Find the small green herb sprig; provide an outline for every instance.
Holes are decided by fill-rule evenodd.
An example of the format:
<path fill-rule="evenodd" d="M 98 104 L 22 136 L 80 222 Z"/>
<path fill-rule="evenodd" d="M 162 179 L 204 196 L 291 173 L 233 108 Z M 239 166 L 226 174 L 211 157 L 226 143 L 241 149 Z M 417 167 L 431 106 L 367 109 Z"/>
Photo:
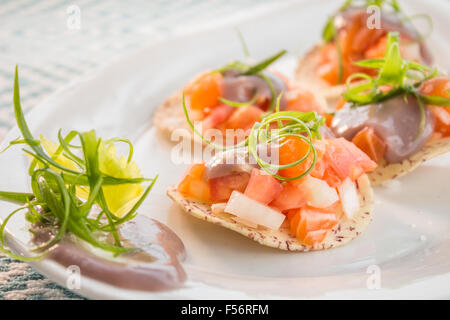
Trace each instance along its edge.
<path fill-rule="evenodd" d="M 262 78 L 267 84 L 271 92 L 271 99 L 268 110 L 269 112 L 273 110 L 275 106 L 276 92 L 271 80 L 266 76 L 263 72 L 266 68 L 283 56 L 287 51 L 282 49 L 281 51 L 256 64 L 252 65 L 239 61 L 233 61 L 218 69 L 214 72 L 219 72 L 223 74 L 227 71 L 232 70 L 238 70 L 240 76 L 244 76 L 255 75 Z M 222 97 L 218 99 L 223 103 L 229 105 L 233 107 L 238 107 L 247 106 L 253 104 L 257 99 L 258 92 L 255 92 L 253 98 L 249 101 L 241 102 L 233 101 L 226 99 Z"/>
<path fill-rule="evenodd" d="M 356 106 L 379 102 L 393 97 L 398 95 L 407 94 L 415 96 L 427 104 L 445 106 L 450 104 L 450 98 L 423 95 L 418 88 L 426 81 L 440 75 L 439 71 L 435 68 L 433 68 L 402 58 L 399 46 L 399 34 L 396 32 L 389 32 L 386 50 L 384 58 L 362 60 L 354 63 L 356 65 L 368 68 L 374 69 L 378 72 L 376 77 L 371 77 L 363 73 L 357 73 L 350 76 L 346 83 L 346 90 L 342 95 L 344 99 Z M 382 89 L 382 88 L 390 87 L 388 91 Z"/>
<path fill-rule="evenodd" d="M 417 100 L 421 110 L 422 118 L 420 126 L 420 133 L 424 125 L 425 117 L 424 104 L 428 104 L 440 106 L 446 106 L 450 105 L 450 98 L 423 95 L 418 88 L 426 81 L 435 77 L 440 74 L 437 69 L 426 66 L 416 62 L 406 60 L 402 58 L 399 46 L 399 34 L 395 32 L 390 32 L 388 36 L 387 46 L 384 58 L 363 60 L 354 63 L 359 66 L 377 70 L 377 76 L 373 78 L 363 73 L 357 73 L 352 75 L 347 79 L 346 90 L 342 95 L 344 99 L 356 106 L 360 106 L 383 101 L 401 95 L 408 96 L 414 96 Z"/>
<path fill-rule="evenodd" d="M 134 218 L 137 210 L 149 193 L 158 177 L 150 179 L 139 177 L 127 177 L 127 173 L 123 166 L 134 172 L 137 167 L 131 161 L 133 152 L 132 145 L 127 139 L 119 138 L 103 140 L 97 136 L 94 130 L 86 132 L 71 131 L 64 137 L 60 130 L 58 136 L 59 144 L 53 154 L 49 154 L 42 146 L 39 140 L 34 138 L 25 120 L 20 101 L 18 75 L 18 71 L 16 66 L 14 85 L 14 108 L 16 121 L 23 138 L 12 141 L 10 146 L 22 144 L 26 146 L 22 151 L 32 159 L 28 172 L 30 177 L 32 193 L 8 192 L 0 191 L 0 199 L 22 205 L 6 217 L 0 227 L 0 251 L 20 260 L 34 260 L 42 258 L 53 246 L 63 239 L 68 232 L 93 246 L 109 252 L 115 255 L 136 249 L 123 247 L 119 239 L 118 230 L 119 225 Z M 18 255 L 7 249 L 4 236 L 6 225 L 14 215 L 21 211 L 25 211 L 26 219 L 35 226 L 52 228 L 55 232 L 54 237 L 44 244 L 40 245 L 32 250 L 37 255 L 29 256 Z M 137 196 L 126 213 L 117 217 L 108 204 L 108 200 L 115 202 L 120 201 L 115 197 L 107 197 L 111 189 L 121 187 L 120 191 L 125 193 L 129 190 L 136 192 L 136 186 L 139 186 Z M 108 158 L 101 152 L 106 152 L 106 146 L 110 146 L 117 142 L 124 142 L 129 145 L 130 151 L 127 160 L 115 158 L 115 148 L 113 157 Z M 110 167 L 114 161 L 118 163 L 115 174 L 106 174 L 100 168 L 106 164 L 101 161 L 107 161 Z M 100 239 L 99 234 L 105 235 L 111 234 L 114 241 L 113 245 Z M 99 207 L 101 211 L 95 218 L 90 214 L 94 206 Z M 80 143 L 79 147 L 71 144 L 76 137 Z M 140 185 L 146 182 L 150 183 L 145 189 Z M 83 199 L 78 195 L 83 192 L 87 195 Z"/>
<path fill-rule="evenodd" d="M 431 33 L 432 27 L 432 20 L 427 14 L 420 14 L 408 17 L 404 15 L 402 10 L 397 0 L 346 0 L 336 12 L 329 17 L 322 31 L 322 38 L 325 43 L 329 43 L 334 40 L 336 40 L 337 31 L 335 27 L 335 19 L 337 14 L 344 11 L 350 7 L 362 8 L 366 8 L 370 6 L 377 6 L 383 11 L 389 11 L 398 16 L 403 23 L 410 22 L 416 18 L 425 18 L 430 25 L 429 32 L 425 33 L 427 34 Z M 342 83 L 343 79 L 343 62 L 341 46 L 338 40 L 336 43 L 338 58 L 338 83 Z M 414 30 L 420 42 L 426 37 L 415 29 Z"/>

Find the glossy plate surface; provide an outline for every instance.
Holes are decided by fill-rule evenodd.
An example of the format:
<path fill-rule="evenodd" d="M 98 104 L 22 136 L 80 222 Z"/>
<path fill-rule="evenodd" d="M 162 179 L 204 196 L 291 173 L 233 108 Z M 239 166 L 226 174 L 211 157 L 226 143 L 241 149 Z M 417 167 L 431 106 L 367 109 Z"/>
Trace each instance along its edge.
<path fill-rule="evenodd" d="M 34 108 L 26 117 L 35 135 L 42 133 L 48 137 L 56 137 L 58 128 L 84 130 L 95 128 L 102 137 L 127 136 L 134 140 L 137 160 L 146 177 L 160 173 L 160 179 L 139 212 L 154 217 L 167 224 L 184 240 L 188 255 L 184 265 L 191 279 L 184 289 L 159 293 L 131 291 L 113 287 L 83 277 L 79 294 L 94 298 L 150 298 L 358 298 L 450 298 L 450 200 L 448 196 L 448 184 L 450 180 L 450 153 L 425 164 L 413 173 L 386 186 L 375 188 L 376 202 L 373 222 L 361 236 L 344 247 L 322 252 L 300 253 L 285 252 L 264 247 L 231 231 L 209 224 L 186 215 L 165 194 L 165 189 L 178 180 L 186 165 L 169 162 L 173 144 L 151 127 L 151 117 L 156 107 L 194 75 L 202 70 L 222 65 L 230 60 L 243 58 L 242 49 L 234 28 L 239 27 L 254 58 L 259 59 L 286 48 L 291 54 L 277 64 L 280 69 L 291 75 L 296 65 L 296 57 L 307 50 L 319 39 L 321 26 L 341 1 L 302 1 L 293 3 L 285 3 L 278 8 L 247 19 L 218 26 L 211 30 L 181 34 L 123 58 L 64 89 Z M 448 37 L 450 3 L 443 1 L 403 1 L 404 8 L 410 15 L 421 11 L 430 14 L 434 21 L 434 32 L 428 41 L 437 63 L 444 71 L 450 70 L 450 63 L 444 53 L 450 52 Z M 0 190 L 29 190 L 26 173 L 27 161 L 18 148 L 2 154 L 0 158 Z M 29 236 L 22 218 L 12 219 L 8 228 L 10 242 L 17 250 L 26 251 Z M 65 285 L 68 274 L 65 269 L 49 260 L 32 263 L 35 268 L 53 280 Z M 4 218 L 15 206 L 3 203 L 0 207 L 0 218 Z M 379 274 L 380 288 L 371 291 L 374 274 Z M 18 129 L 12 129 L 5 141 L 18 137 Z"/>

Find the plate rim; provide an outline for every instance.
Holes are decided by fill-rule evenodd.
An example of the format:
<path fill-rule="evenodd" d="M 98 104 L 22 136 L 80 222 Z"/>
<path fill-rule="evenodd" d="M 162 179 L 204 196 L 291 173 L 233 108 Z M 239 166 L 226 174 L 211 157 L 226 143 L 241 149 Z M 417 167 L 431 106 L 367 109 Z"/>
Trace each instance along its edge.
<path fill-rule="evenodd" d="M 152 43 L 121 56 L 116 57 L 75 79 L 57 90 L 34 106 L 27 114 L 31 119 L 35 113 L 53 112 L 52 100 L 57 100 L 64 96 L 73 89 L 86 82 L 93 81 L 118 63 L 123 63 L 128 60 L 132 60 L 134 56 L 139 55 L 154 48 L 187 36 L 197 36 L 203 34 L 207 34 L 215 30 L 222 30 L 230 26 L 230 22 L 226 21 L 215 26 L 213 28 L 188 30 L 184 32 L 177 32 L 163 39 L 159 39 Z M 55 271 L 55 262 L 47 260 L 43 260 L 29 263 L 34 269 L 48 277 L 51 280 L 65 287 L 66 287 L 62 280 L 62 272 L 65 268 L 61 266 L 60 270 Z M 441 283 L 444 281 L 450 284 L 450 271 L 446 274 L 436 276 L 432 279 L 423 279 L 412 285 L 416 291 L 426 287 L 426 283 L 432 280 Z M 146 292 L 139 298 L 166 299 L 180 299 L 187 297 L 184 295 L 173 294 L 173 297 L 165 297 L 166 294 Z M 377 294 L 371 295 L 376 299 L 393 298 L 398 297 L 398 290 L 381 289 Z M 356 293 L 361 294 L 360 289 L 350 290 L 336 291 L 332 294 L 314 298 L 333 298 L 333 294 L 337 293 L 348 299 Z M 95 285 L 99 287 L 109 287 L 115 290 L 131 292 L 132 295 L 136 295 L 136 291 L 119 288 L 91 279 L 88 279 Z M 72 291 L 88 297 L 104 299 L 96 290 L 86 290 Z M 2 140 L 0 146 L 4 146 L 12 137 L 17 135 L 17 125 L 14 125 L 8 132 Z M 225 294 L 232 291 L 232 297 L 238 296 L 239 299 L 246 299 L 255 297 L 242 292 L 236 292 L 227 289 L 219 294 Z M 281 11 L 292 5 L 300 5 L 298 1 L 289 1 L 284 5 L 280 6 L 277 10 Z M 106 299 L 129 299 L 133 297 L 126 294 L 122 296 L 118 295 L 111 295 Z M 450 296 L 450 290 L 445 292 L 443 290 L 439 296 L 443 298 Z M 14 247 L 14 236 L 7 233 L 6 236 L 7 240 L 13 242 L 12 247 Z M 287 297 L 277 296 L 269 296 L 268 299 L 284 299 Z M 259 19 L 267 13 L 262 13 L 257 16 L 252 16 L 252 19 Z M 403 286 L 399 290 L 406 291 L 409 286 Z M 245 18 L 241 17 L 236 23 L 242 22 Z M 302 0 L 300 3 L 309 2 L 306 0 Z M 421 287 L 418 285 L 425 285 L 425 287 Z M 86 296 L 84 292 L 88 293 Z"/>

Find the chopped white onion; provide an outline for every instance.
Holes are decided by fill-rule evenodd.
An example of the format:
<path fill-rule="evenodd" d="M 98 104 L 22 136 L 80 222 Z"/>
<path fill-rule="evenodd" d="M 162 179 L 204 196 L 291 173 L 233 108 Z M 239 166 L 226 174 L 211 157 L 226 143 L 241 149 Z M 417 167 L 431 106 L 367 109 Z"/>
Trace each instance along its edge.
<path fill-rule="evenodd" d="M 257 201 L 252 199 L 237 191 L 233 191 L 225 209 L 225 212 L 232 214 L 251 223 L 264 226 L 270 229 L 274 230 L 278 230 L 285 218 L 285 215 Z"/>
<path fill-rule="evenodd" d="M 359 211 L 360 207 L 360 203 L 357 189 L 355 183 L 348 178 L 346 178 L 341 185 L 338 186 L 338 190 L 343 210 L 346 216 L 350 219 Z"/>
<path fill-rule="evenodd" d="M 212 214 L 217 216 L 224 213 L 227 205 L 227 203 L 213 203 L 211 207 Z M 257 228 L 258 226 L 257 224 L 242 218 L 235 216 L 233 216 L 232 219 L 236 222 L 240 224 L 245 225 L 252 228 Z"/>
<path fill-rule="evenodd" d="M 311 176 L 306 176 L 302 182 L 301 187 L 304 190 L 307 197 L 307 201 L 310 206 L 317 208 L 325 208 L 330 206 L 339 200 L 339 197 L 335 189 L 331 187 L 323 180 L 315 178 Z"/>

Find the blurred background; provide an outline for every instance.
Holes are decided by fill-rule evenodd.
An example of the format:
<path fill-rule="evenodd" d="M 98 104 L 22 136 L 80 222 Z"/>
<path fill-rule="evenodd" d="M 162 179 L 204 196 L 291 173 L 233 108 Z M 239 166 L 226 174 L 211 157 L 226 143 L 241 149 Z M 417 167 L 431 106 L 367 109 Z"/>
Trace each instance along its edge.
<path fill-rule="evenodd" d="M 255 15 L 292 1 L 284 0 L 133 0 L 129 1 L 107 0 L 0 0 L 0 141 L 15 123 L 12 106 L 12 95 L 14 66 L 19 65 L 22 107 L 27 111 L 54 92 L 80 77 L 128 53 L 180 32 L 187 32 L 212 27 L 216 25 L 241 20 L 248 16 Z M 57 285 L 31 269 L 27 264 L 16 261 L 0 254 L 0 299 L 80 299 L 81 297 Z"/>

